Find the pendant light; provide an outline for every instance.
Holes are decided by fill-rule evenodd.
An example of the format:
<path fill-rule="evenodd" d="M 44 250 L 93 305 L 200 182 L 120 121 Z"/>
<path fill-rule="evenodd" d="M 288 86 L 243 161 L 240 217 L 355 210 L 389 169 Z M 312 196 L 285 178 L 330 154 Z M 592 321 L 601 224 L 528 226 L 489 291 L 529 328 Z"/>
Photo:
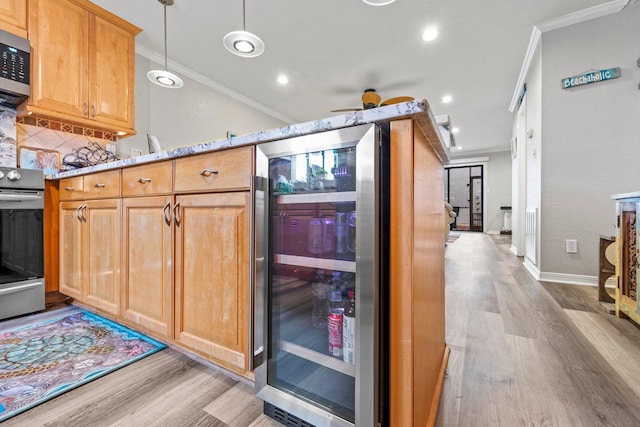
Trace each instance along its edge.
<path fill-rule="evenodd" d="M 164 70 L 152 70 L 147 73 L 147 76 L 150 81 L 160 86 L 167 88 L 179 88 L 183 86 L 183 82 L 181 78 L 167 70 L 167 35 L 166 12 L 167 6 L 173 5 L 174 1 L 172 0 L 158 0 L 159 3 L 163 4 L 164 8 Z"/>
<path fill-rule="evenodd" d="M 243 31 L 233 31 L 226 34 L 223 39 L 224 46 L 233 54 L 244 57 L 256 57 L 260 55 L 264 52 L 265 48 L 263 41 L 256 35 L 246 31 L 246 21 L 245 0 L 243 0 Z"/>
<path fill-rule="evenodd" d="M 377 6 L 382 6 L 390 4 L 394 2 L 396 0 L 362 0 L 366 3 L 370 5 Z"/>

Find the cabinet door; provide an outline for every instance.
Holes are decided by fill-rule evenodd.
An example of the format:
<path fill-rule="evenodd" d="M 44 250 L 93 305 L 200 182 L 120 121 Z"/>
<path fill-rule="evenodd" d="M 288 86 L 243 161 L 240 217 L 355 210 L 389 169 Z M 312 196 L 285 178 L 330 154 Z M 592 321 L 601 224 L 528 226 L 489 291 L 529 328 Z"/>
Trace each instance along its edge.
<path fill-rule="evenodd" d="M 22 37 L 27 38 L 27 0 L 0 0 L 0 28 Z"/>
<path fill-rule="evenodd" d="M 108 200 L 97 200 L 84 202 L 87 206 L 85 215 L 86 221 L 83 232 L 83 254 L 84 258 L 83 265 L 85 285 L 85 302 L 97 308 L 116 315 L 119 314 L 120 295 L 121 235 L 121 199 L 110 199 Z"/>
<path fill-rule="evenodd" d="M 159 197 L 145 197 L 124 199 L 123 206 L 122 307 L 121 311 L 124 318 L 166 337 L 173 337 L 173 265 L 173 225 L 169 210 L 173 199 L 172 195 Z"/>
<path fill-rule="evenodd" d="M 83 255 L 82 242 L 82 238 L 83 224 L 80 219 L 80 209 L 82 205 L 81 201 L 74 202 L 61 202 L 59 206 L 59 291 L 64 294 L 80 301 L 84 301 L 83 288 L 83 272 L 82 259 Z"/>
<path fill-rule="evenodd" d="M 134 87 L 135 75 L 134 36 L 129 32 L 100 17 L 92 14 L 90 18 L 89 31 L 89 87 L 89 117 L 97 121 L 127 128 L 134 128 Z"/>
<path fill-rule="evenodd" d="M 31 91 L 30 104 L 54 111 L 79 117 L 85 117 L 88 110 L 88 62 L 88 43 L 89 15 L 86 10 L 66 0 L 29 0 L 29 20 L 31 51 Z"/>
<path fill-rule="evenodd" d="M 175 338 L 186 346 L 212 357 L 224 365 L 247 369 L 247 305 L 249 260 L 248 255 L 249 236 L 248 221 L 249 192 L 177 196 L 176 245 L 176 319 Z"/>

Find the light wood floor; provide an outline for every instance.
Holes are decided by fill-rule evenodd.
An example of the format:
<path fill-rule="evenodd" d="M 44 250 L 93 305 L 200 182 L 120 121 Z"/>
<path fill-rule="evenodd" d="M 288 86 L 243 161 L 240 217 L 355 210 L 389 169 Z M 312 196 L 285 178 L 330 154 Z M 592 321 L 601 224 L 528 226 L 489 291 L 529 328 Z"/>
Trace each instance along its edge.
<path fill-rule="evenodd" d="M 462 232 L 460 238 L 446 247 L 446 339 L 451 351 L 437 423 L 438 427 L 473 426 L 557 426 L 562 427 L 597 426 L 640 427 L 640 330 L 632 322 L 611 316 L 597 301 L 597 289 L 593 287 L 536 282 L 522 266 L 522 260 L 510 253 L 510 236 L 495 236 Z"/>
<path fill-rule="evenodd" d="M 640 425 L 640 329 L 630 322 L 610 315 L 598 304 L 596 288 L 537 282 L 522 267 L 521 260 L 509 253 L 510 236 L 491 236 L 463 231 L 460 238 L 446 247 L 447 343 L 452 349 L 437 423 L 437 427 L 528 426 L 588 427 L 595 426 L 634 427 Z M 262 415 L 262 402 L 255 398 L 251 386 L 195 361 L 173 350 L 167 349 L 58 397 L 5 422 L 2 427 L 25 426 L 161 426 L 272 427 L 280 425 Z"/>

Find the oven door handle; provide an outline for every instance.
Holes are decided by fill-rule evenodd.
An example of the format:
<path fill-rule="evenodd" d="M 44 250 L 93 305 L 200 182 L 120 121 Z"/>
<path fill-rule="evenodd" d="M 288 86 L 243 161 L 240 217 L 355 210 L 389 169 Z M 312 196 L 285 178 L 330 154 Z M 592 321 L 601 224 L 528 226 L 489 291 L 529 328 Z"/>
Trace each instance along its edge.
<path fill-rule="evenodd" d="M 42 196 L 38 194 L 39 195 L 23 194 L 0 194 L 0 202 L 5 201 L 13 202 L 26 201 L 41 200 Z"/>
<path fill-rule="evenodd" d="M 0 289 L 0 296 L 15 293 L 21 292 L 34 288 L 40 287 L 42 286 L 42 282 L 37 282 L 35 283 L 25 284 L 8 288 L 4 289 Z"/>

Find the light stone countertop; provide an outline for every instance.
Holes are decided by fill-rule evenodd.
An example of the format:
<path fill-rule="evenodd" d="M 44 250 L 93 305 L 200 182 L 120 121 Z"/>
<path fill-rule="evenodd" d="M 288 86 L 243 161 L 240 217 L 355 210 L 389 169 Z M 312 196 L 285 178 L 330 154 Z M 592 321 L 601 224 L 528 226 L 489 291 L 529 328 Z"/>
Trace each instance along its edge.
<path fill-rule="evenodd" d="M 145 155 L 58 173 L 46 177 L 50 179 L 58 179 L 108 170 L 172 159 L 224 149 L 241 146 L 250 145 L 311 134 L 358 125 L 377 122 L 385 122 L 410 116 L 417 116 L 419 125 L 426 134 L 430 134 L 430 142 L 445 164 L 448 162 L 446 151 L 429 105 L 426 100 L 416 100 L 373 109 L 363 110 L 312 121 L 291 125 L 276 129 L 265 130 L 235 137 L 196 144 Z M 431 126 L 423 126 L 431 122 Z"/>

